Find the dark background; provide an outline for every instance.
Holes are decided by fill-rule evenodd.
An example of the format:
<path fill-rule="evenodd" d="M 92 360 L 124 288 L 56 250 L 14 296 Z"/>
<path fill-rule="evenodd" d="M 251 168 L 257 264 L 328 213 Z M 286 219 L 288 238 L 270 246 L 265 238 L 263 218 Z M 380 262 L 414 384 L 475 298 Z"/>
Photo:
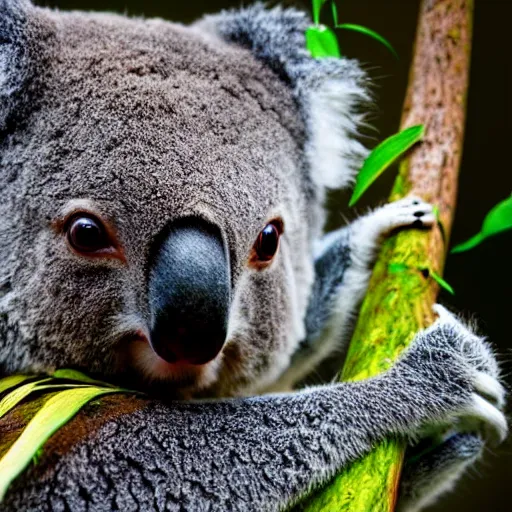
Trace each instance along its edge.
<path fill-rule="evenodd" d="M 510 7 L 512 0 L 476 0 L 473 56 L 467 129 L 459 190 L 458 208 L 452 238 L 453 243 L 461 242 L 477 232 L 485 215 L 493 205 L 507 197 L 512 191 L 511 139 L 512 125 L 512 76 Z M 348 32 L 339 33 L 342 52 L 361 61 L 374 80 L 377 108 L 370 121 L 377 129 L 375 141 L 370 140 L 368 146 L 398 131 L 420 0 L 339 0 L 338 7 L 340 21 L 362 24 L 379 32 L 391 41 L 401 58 L 397 62 L 383 46 L 364 36 Z M 494 238 L 472 251 L 448 257 L 445 278 L 456 290 L 455 298 L 442 291 L 440 300 L 466 315 L 477 319 L 481 330 L 498 345 L 506 378 L 511 385 L 512 336 L 509 322 L 512 316 L 512 231 Z M 489 449 L 484 461 L 478 464 L 458 487 L 456 492 L 432 509 L 440 511 L 512 511 L 512 440 L 498 448 Z M 204 13 L 242 4 L 239 0 L 198 0 L 183 2 L 152 0 L 39 0 L 39 4 L 54 6 L 64 9 L 83 9 L 108 10 L 134 15 L 157 16 L 181 22 L 190 22 Z M 393 171 L 388 171 L 369 192 L 360 206 L 373 205 L 387 195 L 393 180 Z M 342 223 L 342 215 L 353 216 L 346 208 L 348 193 L 333 195 L 330 200 L 331 214 L 330 228 Z M 284 3 L 309 9 L 309 1 L 288 1 Z"/>

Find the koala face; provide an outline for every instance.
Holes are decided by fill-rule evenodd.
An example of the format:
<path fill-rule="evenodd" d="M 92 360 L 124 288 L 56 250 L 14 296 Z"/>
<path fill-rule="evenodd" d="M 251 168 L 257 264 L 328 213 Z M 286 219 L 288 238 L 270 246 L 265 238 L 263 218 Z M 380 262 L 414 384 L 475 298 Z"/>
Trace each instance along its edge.
<path fill-rule="evenodd" d="M 261 6 L 208 18 L 188 28 L 158 20 L 135 20 L 113 15 L 59 12 L 36 8 L 21 0 L 0 0 L 7 17 L 0 21 L 0 259 L 0 364 L 4 373 L 74 367 L 137 387 L 156 385 L 170 395 L 239 395 L 263 389 L 278 378 L 304 334 L 304 317 L 313 276 L 312 244 L 319 231 L 325 176 L 315 178 L 311 159 L 318 159 L 321 123 L 308 117 L 306 110 L 323 99 L 318 88 L 330 91 L 340 78 L 304 55 L 303 32 L 308 20 L 297 11 L 265 11 Z M 283 44 L 274 43 L 276 54 L 258 54 L 273 22 L 292 27 L 301 44 L 287 60 L 296 67 L 279 69 Z M 338 126 L 340 143 L 334 150 L 346 160 L 356 160 L 362 148 L 347 141 L 352 125 Z M 355 91 L 344 82 L 344 93 L 354 94 L 364 76 L 354 66 L 343 69 Z M 351 114 L 345 103 L 343 116 Z"/>

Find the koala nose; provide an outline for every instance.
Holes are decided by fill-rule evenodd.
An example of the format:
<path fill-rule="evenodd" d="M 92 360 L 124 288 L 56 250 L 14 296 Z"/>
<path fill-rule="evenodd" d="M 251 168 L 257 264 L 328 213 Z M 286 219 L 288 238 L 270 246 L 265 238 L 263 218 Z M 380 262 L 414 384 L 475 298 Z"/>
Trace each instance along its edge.
<path fill-rule="evenodd" d="M 230 297 L 230 274 L 229 259 L 225 251 L 221 235 L 217 228 L 198 219 L 187 219 L 172 226 L 156 244 L 149 279 L 149 301 L 151 316 L 151 346 L 160 357 L 169 363 L 185 363 L 197 365 L 204 364 L 215 358 L 220 351 L 226 338 Z"/>

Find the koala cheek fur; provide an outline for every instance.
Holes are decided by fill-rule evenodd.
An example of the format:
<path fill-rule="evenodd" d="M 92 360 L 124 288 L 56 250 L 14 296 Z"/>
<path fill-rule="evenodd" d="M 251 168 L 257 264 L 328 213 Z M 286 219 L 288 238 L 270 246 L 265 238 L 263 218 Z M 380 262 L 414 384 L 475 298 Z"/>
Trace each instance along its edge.
<path fill-rule="evenodd" d="M 293 330 L 293 305 L 289 295 L 290 291 L 286 277 L 286 271 L 279 256 L 274 267 L 263 273 L 255 272 L 244 277 L 244 284 L 240 287 L 234 302 L 230 322 L 230 328 L 224 352 L 225 356 L 225 372 L 219 376 L 219 382 L 222 386 L 222 395 L 241 394 L 251 394 L 260 392 L 274 382 L 289 364 L 291 355 L 295 349 L 298 341 Z M 229 385 L 233 391 L 228 392 Z"/>

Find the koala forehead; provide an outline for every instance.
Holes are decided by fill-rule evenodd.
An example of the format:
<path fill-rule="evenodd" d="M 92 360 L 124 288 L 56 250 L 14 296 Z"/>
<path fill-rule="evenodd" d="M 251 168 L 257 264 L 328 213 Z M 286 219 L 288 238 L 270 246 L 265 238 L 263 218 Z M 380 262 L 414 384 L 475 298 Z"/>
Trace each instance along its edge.
<path fill-rule="evenodd" d="M 47 217 L 53 218 L 72 199 L 85 198 L 100 202 L 108 215 L 121 218 L 130 212 L 137 214 L 138 230 L 143 225 L 154 231 L 177 216 L 204 215 L 217 223 L 222 219 L 235 219 L 238 232 L 254 237 L 270 215 L 279 214 L 285 203 L 296 205 L 301 202 L 301 151 L 304 140 L 304 130 L 290 87 L 245 50 L 214 39 L 206 39 L 195 29 L 157 20 L 133 20 L 112 15 L 61 13 L 36 10 L 37 22 L 46 26 L 48 33 L 43 49 L 29 65 L 38 68 L 29 89 L 34 106 L 23 132 L 24 148 L 10 147 L 16 156 L 10 159 L 27 160 L 25 183 L 33 207 L 37 203 Z"/>

